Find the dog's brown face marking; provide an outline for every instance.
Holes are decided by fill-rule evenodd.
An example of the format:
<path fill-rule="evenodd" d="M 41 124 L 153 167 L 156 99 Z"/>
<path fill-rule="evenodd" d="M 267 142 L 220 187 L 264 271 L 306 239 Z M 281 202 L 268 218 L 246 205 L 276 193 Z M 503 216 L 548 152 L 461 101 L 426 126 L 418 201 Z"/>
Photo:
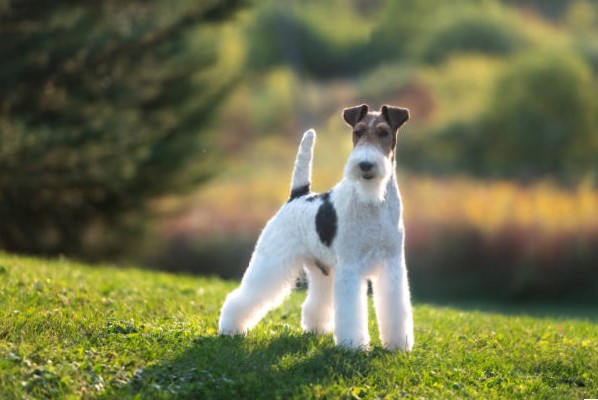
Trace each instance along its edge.
<path fill-rule="evenodd" d="M 409 113 L 407 109 L 384 105 L 379 112 L 373 111 L 369 111 L 369 107 L 365 104 L 359 106 L 348 108 L 343 111 L 343 118 L 353 129 L 353 147 L 368 143 L 378 147 L 384 156 L 391 157 L 394 155 L 394 150 L 396 145 L 398 129 L 409 119 Z"/>
<path fill-rule="evenodd" d="M 354 147 L 365 144 L 371 144 L 375 146 L 386 156 L 390 156 L 392 153 L 396 144 L 396 136 L 392 131 L 390 125 L 385 121 L 383 119 L 379 113 L 375 113 L 369 112 L 363 120 L 356 124 L 353 128 L 353 145 Z"/>

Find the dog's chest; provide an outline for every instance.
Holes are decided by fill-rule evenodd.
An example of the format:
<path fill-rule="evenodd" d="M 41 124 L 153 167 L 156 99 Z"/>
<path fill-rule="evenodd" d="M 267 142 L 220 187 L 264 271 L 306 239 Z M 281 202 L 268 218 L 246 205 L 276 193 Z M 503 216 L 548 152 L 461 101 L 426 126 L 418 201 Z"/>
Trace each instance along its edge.
<path fill-rule="evenodd" d="M 336 253 L 364 259 L 368 258 L 384 258 L 395 253 L 401 244 L 402 236 L 401 211 L 400 198 L 391 194 L 385 203 L 377 205 L 366 204 L 355 202 L 339 202 L 338 232 L 334 249 Z"/>
<path fill-rule="evenodd" d="M 398 227 L 398 216 L 386 207 L 382 208 L 366 207 L 360 207 L 353 210 L 350 217 L 339 219 L 339 240 L 347 242 L 354 245 L 370 243 L 374 245 L 378 245 L 387 244 L 392 236 L 396 235 Z"/>

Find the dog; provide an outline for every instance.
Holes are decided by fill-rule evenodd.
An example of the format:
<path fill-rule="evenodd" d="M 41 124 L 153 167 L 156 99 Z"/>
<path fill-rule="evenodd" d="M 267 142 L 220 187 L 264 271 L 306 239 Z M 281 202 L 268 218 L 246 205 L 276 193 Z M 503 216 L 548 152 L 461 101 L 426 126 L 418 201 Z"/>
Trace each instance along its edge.
<path fill-rule="evenodd" d="M 223 335 L 244 335 L 262 319 L 268 311 L 282 302 L 292 289 L 302 268 L 306 271 L 308 282 L 307 297 L 302 306 L 302 327 L 304 331 L 320 334 L 332 332 L 337 345 L 349 348 L 367 350 L 369 346 L 367 295 L 368 281 L 372 283 L 373 297 L 382 345 L 389 350 L 411 351 L 414 343 L 413 320 L 404 249 L 404 230 L 401 199 L 396 178 L 395 151 L 399 129 L 409 118 L 409 111 L 404 108 L 383 105 L 379 111 L 370 111 L 367 104 L 343 109 L 343 118 L 352 129 L 353 149 L 344 168 L 344 178 L 328 192 L 319 194 L 311 192 L 311 168 L 315 138 L 315 130 L 305 132 L 301 141 L 294 168 L 289 200 L 266 225 L 257 242 L 249 264 L 239 287 L 228 295 L 222 308 L 219 323 L 219 332 Z"/>

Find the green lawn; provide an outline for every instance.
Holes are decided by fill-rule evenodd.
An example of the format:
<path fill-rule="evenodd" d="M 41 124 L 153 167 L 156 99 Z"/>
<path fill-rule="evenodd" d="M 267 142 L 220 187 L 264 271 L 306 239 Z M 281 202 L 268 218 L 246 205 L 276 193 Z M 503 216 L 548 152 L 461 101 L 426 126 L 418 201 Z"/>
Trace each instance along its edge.
<path fill-rule="evenodd" d="M 220 338 L 216 331 L 218 313 L 224 297 L 236 284 L 215 279 L 172 275 L 128 269 L 90 267 L 63 260 L 49 261 L 0 254 L 0 398 L 200 398 L 413 398 L 514 398 L 569 399 L 598 398 L 598 313 L 560 313 L 553 317 L 549 308 L 537 317 L 514 313 L 484 312 L 420 304 L 415 307 L 416 345 L 411 354 L 387 353 L 375 342 L 371 352 L 361 353 L 334 348 L 331 336 L 318 337 L 301 333 L 299 326 L 299 308 L 305 293 L 297 292 L 279 309 L 268 316 L 248 338 Z"/>

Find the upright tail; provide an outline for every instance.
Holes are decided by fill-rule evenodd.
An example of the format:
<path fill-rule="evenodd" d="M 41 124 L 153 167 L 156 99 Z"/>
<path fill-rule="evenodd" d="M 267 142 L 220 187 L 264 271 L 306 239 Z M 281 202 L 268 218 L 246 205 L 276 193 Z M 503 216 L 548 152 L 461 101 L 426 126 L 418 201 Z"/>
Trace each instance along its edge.
<path fill-rule="evenodd" d="M 311 175 L 313 151 L 316 133 L 314 129 L 311 129 L 305 132 L 301 141 L 296 159 L 292 178 L 290 198 L 289 201 L 293 200 L 299 197 L 306 195 L 310 192 L 311 182 Z"/>

